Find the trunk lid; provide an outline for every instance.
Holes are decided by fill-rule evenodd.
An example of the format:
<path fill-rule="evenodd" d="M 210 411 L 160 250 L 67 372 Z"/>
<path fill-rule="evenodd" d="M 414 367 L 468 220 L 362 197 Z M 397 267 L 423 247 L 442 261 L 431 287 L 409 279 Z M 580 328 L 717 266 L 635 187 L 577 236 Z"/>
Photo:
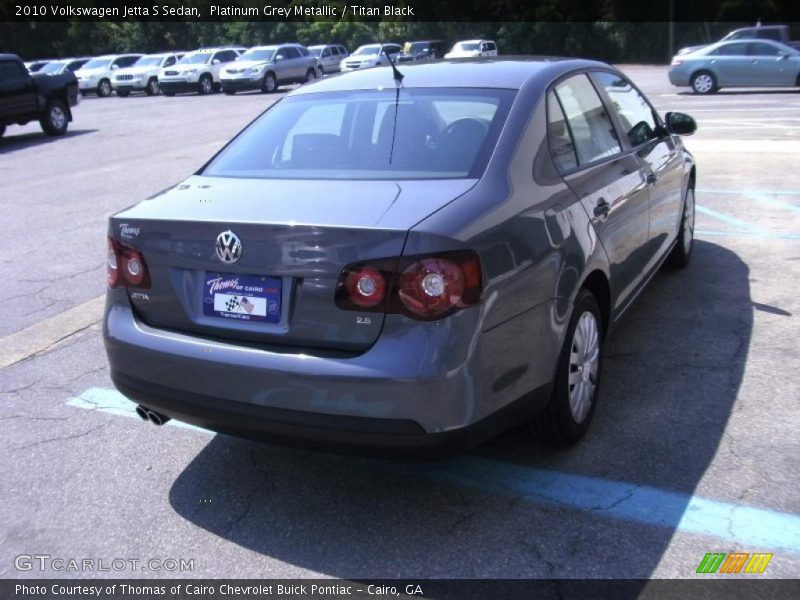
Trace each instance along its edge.
<path fill-rule="evenodd" d="M 379 181 L 259 180 L 194 176 L 181 184 L 112 217 L 110 234 L 122 243 L 141 251 L 147 264 L 152 282 L 150 290 L 128 292 L 137 315 L 150 326 L 243 342 L 350 351 L 364 350 L 378 338 L 384 317 L 341 310 L 334 303 L 335 286 L 344 265 L 364 260 L 400 256 L 409 228 L 474 186 L 475 180 L 425 181 Z M 240 242 L 241 253 L 237 261 L 228 264 L 217 255 L 217 238 L 224 232 L 233 232 Z"/>

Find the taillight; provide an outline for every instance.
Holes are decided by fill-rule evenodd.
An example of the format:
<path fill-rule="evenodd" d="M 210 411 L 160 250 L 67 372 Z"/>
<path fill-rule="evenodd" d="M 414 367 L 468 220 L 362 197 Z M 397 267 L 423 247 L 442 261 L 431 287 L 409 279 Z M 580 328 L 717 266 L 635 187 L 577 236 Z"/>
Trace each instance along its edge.
<path fill-rule="evenodd" d="M 419 320 L 433 320 L 445 317 L 456 311 L 480 303 L 482 294 L 482 274 L 479 256 L 474 251 L 454 251 L 429 255 L 375 260 L 348 266 L 343 271 L 338 282 L 335 296 L 336 306 L 348 310 L 395 313 L 401 313 Z"/>
<path fill-rule="evenodd" d="M 124 245 L 109 237 L 108 242 L 107 274 L 108 284 L 111 288 L 121 286 L 138 289 L 150 289 L 149 273 L 143 256 L 139 251 Z"/>

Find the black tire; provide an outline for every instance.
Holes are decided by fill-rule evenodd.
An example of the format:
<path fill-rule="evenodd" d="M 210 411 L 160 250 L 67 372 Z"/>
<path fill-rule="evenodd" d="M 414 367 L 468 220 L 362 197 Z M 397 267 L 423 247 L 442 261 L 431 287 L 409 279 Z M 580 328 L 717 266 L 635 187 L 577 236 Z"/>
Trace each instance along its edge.
<path fill-rule="evenodd" d="M 312 83 L 318 79 L 318 77 L 317 73 L 315 69 L 308 69 L 305 79 L 305 83 Z"/>
<path fill-rule="evenodd" d="M 687 266 L 690 262 L 693 245 L 693 239 L 695 219 L 695 194 L 694 189 L 690 187 L 686 191 L 680 225 L 676 244 L 665 261 L 670 268 L 682 268 Z"/>
<path fill-rule="evenodd" d="M 62 101 L 53 98 L 47 105 L 43 115 L 40 120 L 40 124 L 43 130 L 47 135 L 54 136 L 62 135 L 67 131 L 68 125 L 68 110 Z"/>
<path fill-rule="evenodd" d="M 586 432 L 591 422 L 597 402 L 602 366 L 604 331 L 603 321 L 597 301 L 590 291 L 584 288 L 577 295 L 562 350 L 559 355 L 557 370 L 550 399 L 544 409 L 528 423 L 528 433 L 538 441 L 555 445 L 570 445 L 578 441 Z M 587 378 L 575 385 L 570 386 L 570 374 L 582 380 L 581 368 L 573 369 L 572 353 L 576 343 L 576 330 L 585 313 L 589 313 L 595 322 L 597 339 L 597 365 L 593 375 L 589 368 Z M 570 395 L 573 387 L 593 383 L 587 409 L 580 419 L 576 419 L 571 408 Z M 576 351 L 576 356 L 581 356 L 580 351 Z"/>
<path fill-rule="evenodd" d="M 159 84 L 156 77 L 152 77 L 148 82 L 146 88 L 145 86 L 145 91 L 146 95 L 151 96 L 158 95 L 160 92 Z"/>
<path fill-rule="evenodd" d="M 110 96 L 113 91 L 109 79 L 102 79 L 98 84 L 96 92 L 98 97 L 105 97 Z"/>
<path fill-rule="evenodd" d="M 274 74 L 270 72 L 266 73 L 262 82 L 261 89 L 262 93 L 273 93 L 278 90 L 278 84 Z"/>
<path fill-rule="evenodd" d="M 690 81 L 691 86 L 694 93 L 703 95 L 715 93 L 719 89 L 717 85 L 717 81 L 714 75 L 709 71 L 702 70 L 693 74 Z"/>
<path fill-rule="evenodd" d="M 198 90 L 201 95 L 205 95 L 213 93 L 214 89 L 214 85 L 213 78 L 208 74 L 203 74 L 200 78 L 198 82 Z"/>
<path fill-rule="evenodd" d="M 117 90 L 117 96 L 120 97 L 127 97 L 130 95 L 130 91 L 127 91 Z"/>

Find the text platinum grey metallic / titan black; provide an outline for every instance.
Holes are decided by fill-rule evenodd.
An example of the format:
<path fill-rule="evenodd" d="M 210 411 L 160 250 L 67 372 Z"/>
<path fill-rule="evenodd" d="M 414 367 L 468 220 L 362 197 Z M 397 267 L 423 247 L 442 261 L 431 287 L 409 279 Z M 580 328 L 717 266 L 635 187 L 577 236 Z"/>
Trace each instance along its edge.
<path fill-rule="evenodd" d="M 694 221 L 695 163 L 676 134 L 691 134 L 696 126 L 689 116 L 670 112 L 662 120 L 634 85 L 612 67 L 593 61 L 500 59 L 404 65 L 401 83 L 388 67 L 359 71 L 300 87 L 268 109 L 199 171 L 180 184 L 112 217 L 109 224 L 109 290 L 103 331 L 113 379 L 118 389 L 140 405 L 140 416 L 160 424 L 172 417 L 221 432 L 329 449 L 427 454 L 477 443 L 507 427 L 525 423 L 537 437 L 571 444 L 584 434 L 596 407 L 604 338 L 663 262 L 684 267 L 690 259 Z"/>

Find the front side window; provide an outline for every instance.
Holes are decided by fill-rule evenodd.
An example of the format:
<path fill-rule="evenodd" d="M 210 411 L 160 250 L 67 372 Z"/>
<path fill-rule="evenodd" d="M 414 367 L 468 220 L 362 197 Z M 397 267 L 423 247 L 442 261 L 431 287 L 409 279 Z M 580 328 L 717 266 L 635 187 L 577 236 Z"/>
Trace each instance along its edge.
<path fill-rule="evenodd" d="M 584 165 L 620 153 L 621 149 L 613 125 L 599 96 L 586 75 L 582 74 L 570 78 L 556 86 L 556 93 L 567 120 L 576 147 L 579 164 Z"/>
<path fill-rule="evenodd" d="M 721 46 L 709 52 L 710 55 L 719 56 L 745 56 L 747 53 L 747 43 L 733 43 Z"/>
<path fill-rule="evenodd" d="M 629 81 L 617 74 L 602 72 L 598 72 L 593 75 L 605 90 L 618 117 L 622 128 L 631 146 L 636 147 L 645 142 L 656 137 L 657 123 L 652 108 L 647 101 L 632 85 Z"/>
<path fill-rule="evenodd" d="M 433 88 L 429 89 L 401 89 L 398 96 L 394 89 L 353 91 L 309 94 L 285 98 L 259 118 L 212 161 L 202 174 L 212 176 L 276 179 L 438 179 L 479 177 L 487 163 L 516 92 L 512 90 L 496 89 Z M 330 161 L 319 157 L 335 157 Z"/>
<path fill-rule="evenodd" d="M 750 43 L 748 47 L 748 53 L 752 56 L 778 56 L 780 52 L 779 48 L 770 44 L 758 42 Z"/>

